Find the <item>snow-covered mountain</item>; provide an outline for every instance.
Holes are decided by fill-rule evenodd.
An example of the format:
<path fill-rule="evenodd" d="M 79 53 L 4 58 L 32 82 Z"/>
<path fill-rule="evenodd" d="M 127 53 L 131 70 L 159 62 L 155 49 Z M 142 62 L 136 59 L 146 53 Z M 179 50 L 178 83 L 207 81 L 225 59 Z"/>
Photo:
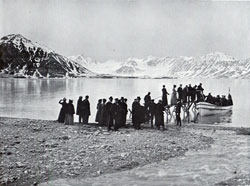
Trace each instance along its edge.
<path fill-rule="evenodd" d="M 181 78 L 185 77 L 200 78 L 250 78 L 250 59 L 246 60 L 239 60 L 235 58 L 219 52 L 211 53 L 201 57 L 186 57 L 182 56 L 178 57 L 165 57 L 161 58 L 150 56 L 145 59 L 141 59 L 131 58 L 127 59 L 119 68 L 114 71 L 114 74 L 119 75 L 127 75 L 138 76 L 142 77 L 149 76 L 153 78 L 160 77 L 174 77 Z"/>
<path fill-rule="evenodd" d="M 81 65 L 72 60 L 68 58 L 58 54 L 52 50 L 48 48 L 37 43 L 34 43 L 26 38 L 19 34 L 13 34 L 2 37 L 0 41 L 0 72 L 6 74 L 12 75 L 18 77 L 58 77 L 71 76 L 73 77 L 94 75 L 94 73 L 89 70 Z"/>
<path fill-rule="evenodd" d="M 126 76 L 141 77 L 162 78 L 160 77 L 181 78 L 187 77 L 196 78 L 250 78 L 250 59 L 243 60 L 239 60 L 233 57 L 220 52 L 215 52 L 199 57 L 188 57 L 184 56 L 176 57 L 159 57 L 149 56 L 144 59 L 133 58 L 131 57 L 124 61 L 116 61 L 98 62 L 90 58 L 82 56 L 69 57 L 74 60 L 91 70 L 91 71 L 99 73 L 110 74 L 116 76 Z"/>

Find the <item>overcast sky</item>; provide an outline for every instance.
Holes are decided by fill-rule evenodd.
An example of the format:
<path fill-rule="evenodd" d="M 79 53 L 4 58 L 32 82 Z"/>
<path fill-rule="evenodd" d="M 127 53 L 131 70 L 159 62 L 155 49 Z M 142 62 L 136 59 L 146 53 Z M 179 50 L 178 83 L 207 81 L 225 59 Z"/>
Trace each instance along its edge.
<path fill-rule="evenodd" d="M 82 54 L 100 60 L 116 59 L 119 60 L 125 59 L 131 56 L 141 58 L 151 55 L 162 57 L 165 56 L 198 56 L 217 51 L 223 52 L 240 59 L 250 57 L 250 1 L 241 2 L 221 1 L 190 1 L 142 0 L 0 0 L 0 36 L 19 33 L 28 38 L 41 44 L 45 45 L 61 54 L 68 56 Z"/>

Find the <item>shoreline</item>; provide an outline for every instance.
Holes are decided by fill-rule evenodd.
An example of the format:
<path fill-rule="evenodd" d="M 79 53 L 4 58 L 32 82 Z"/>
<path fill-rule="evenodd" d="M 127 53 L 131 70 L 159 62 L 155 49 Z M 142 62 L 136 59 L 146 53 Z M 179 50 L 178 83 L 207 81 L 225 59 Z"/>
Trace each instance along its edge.
<path fill-rule="evenodd" d="M 75 125 L 65 125 L 54 121 L 17 118 L 0 117 L 0 138 L 1 142 L 0 153 L 1 160 L 0 165 L 1 176 L 0 185 L 6 185 L 10 186 L 19 185 L 36 185 L 43 182 L 60 178 L 85 178 L 127 170 L 140 166 L 183 155 L 189 150 L 199 150 L 207 148 L 215 141 L 210 137 L 206 136 L 206 132 L 213 130 L 231 130 L 236 131 L 236 128 L 227 128 L 219 126 L 207 126 L 196 124 L 186 124 L 180 128 L 174 125 L 167 125 L 167 130 L 161 131 L 155 129 L 145 128 L 143 130 L 137 131 L 131 128 L 126 128 L 122 129 L 118 132 L 108 132 L 105 127 L 100 127 L 96 124 L 80 125 L 76 122 Z M 194 130 L 199 132 L 200 134 L 195 133 Z"/>

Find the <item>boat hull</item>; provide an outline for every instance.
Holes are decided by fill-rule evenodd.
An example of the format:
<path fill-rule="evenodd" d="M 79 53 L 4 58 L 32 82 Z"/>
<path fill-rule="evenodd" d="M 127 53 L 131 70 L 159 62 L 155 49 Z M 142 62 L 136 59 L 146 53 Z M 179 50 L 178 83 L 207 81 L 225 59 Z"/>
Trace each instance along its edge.
<path fill-rule="evenodd" d="M 228 112 L 232 111 L 232 106 L 216 106 L 216 105 L 205 102 L 200 102 L 196 104 L 196 108 L 198 109 L 199 115 L 204 116 L 209 115 L 224 114 Z"/>

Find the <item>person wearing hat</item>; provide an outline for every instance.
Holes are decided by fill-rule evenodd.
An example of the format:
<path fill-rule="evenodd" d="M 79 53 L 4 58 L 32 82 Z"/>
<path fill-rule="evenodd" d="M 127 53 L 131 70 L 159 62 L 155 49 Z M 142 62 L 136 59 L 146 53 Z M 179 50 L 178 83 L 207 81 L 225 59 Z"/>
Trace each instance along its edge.
<path fill-rule="evenodd" d="M 132 109 L 133 109 L 132 111 L 134 115 L 134 126 L 136 130 L 142 129 L 141 128 L 141 122 L 142 124 L 145 120 L 145 116 L 144 107 L 140 105 L 140 101 L 141 99 L 138 95 L 136 102 L 134 104 Z"/>
<path fill-rule="evenodd" d="M 160 99 L 156 105 L 155 114 L 155 124 L 158 130 L 160 130 L 160 127 L 161 125 L 164 131 L 164 111 L 165 109 L 162 103 L 162 99 L 161 101 Z"/>
<path fill-rule="evenodd" d="M 66 109 L 67 103 L 66 102 L 66 98 L 64 98 L 60 100 L 59 103 L 59 104 L 63 105 L 62 106 L 59 113 L 58 120 L 56 120 L 60 123 L 64 123 L 65 119 Z"/>
<path fill-rule="evenodd" d="M 163 106 L 167 106 L 168 104 L 167 94 L 168 96 L 169 94 L 167 91 L 165 87 L 165 85 L 163 85 L 162 92 L 162 102 Z"/>
<path fill-rule="evenodd" d="M 69 102 L 66 107 L 66 112 L 65 121 L 65 125 L 73 125 L 74 123 L 74 117 L 75 111 L 73 103 L 73 100 L 70 99 Z"/>
<path fill-rule="evenodd" d="M 79 98 L 77 102 L 77 106 L 76 115 L 80 116 L 79 117 L 79 123 L 81 123 L 82 119 L 82 102 L 83 104 L 82 96 L 79 96 Z"/>
<path fill-rule="evenodd" d="M 106 117 L 107 119 L 107 115 L 106 102 L 107 101 L 104 97 L 104 99 L 102 99 L 101 109 L 100 118 L 100 123 L 99 124 L 103 126 L 107 126 L 107 122 L 105 121 L 107 121 Z"/>
<path fill-rule="evenodd" d="M 127 109 L 127 103 L 126 105 L 124 97 L 121 97 L 119 104 L 120 104 L 121 110 L 121 126 L 119 127 L 126 127 L 126 123 Z"/>
<path fill-rule="evenodd" d="M 97 108 L 96 119 L 95 117 L 95 122 L 98 122 L 99 125 L 100 123 L 101 111 L 102 99 L 99 99 L 97 105 L 96 110 Z"/>
<path fill-rule="evenodd" d="M 113 114 L 113 109 L 114 111 L 113 106 L 114 108 L 113 101 L 113 97 L 111 96 L 110 95 L 109 100 L 106 104 L 106 109 L 107 115 L 106 120 L 108 131 L 110 131 L 112 126 L 113 126 L 114 117 Z"/>
<path fill-rule="evenodd" d="M 84 100 L 83 101 L 82 107 L 83 117 L 83 122 L 84 124 L 88 124 L 89 117 L 91 113 L 90 112 L 90 108 L 89 97 L 90 96 L 86 95 Z"/>
<path fill-rule="evenodd" d="M 182 84 L 180 84 L 177 90 L 178 94 L 178 99 L 182 100 L 183 98 L 183 93 Z"/>
<path fill-rule="evenodd" d="M 122 115 L 122 109 L 120 105 L 119 99 L 117 98 L 116 97 L 113 109 L 114 113 L 114 131 L 118 131 L 118 129 L 119 129 L 121 125 Z"/>

